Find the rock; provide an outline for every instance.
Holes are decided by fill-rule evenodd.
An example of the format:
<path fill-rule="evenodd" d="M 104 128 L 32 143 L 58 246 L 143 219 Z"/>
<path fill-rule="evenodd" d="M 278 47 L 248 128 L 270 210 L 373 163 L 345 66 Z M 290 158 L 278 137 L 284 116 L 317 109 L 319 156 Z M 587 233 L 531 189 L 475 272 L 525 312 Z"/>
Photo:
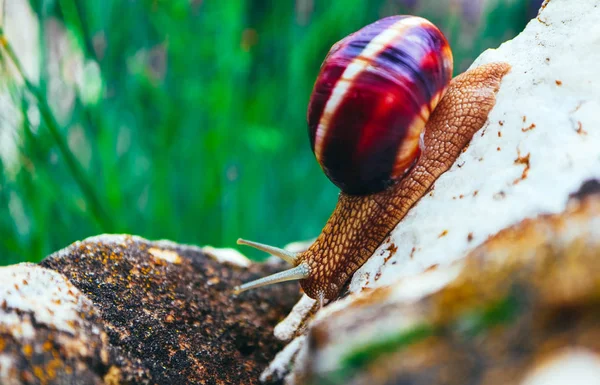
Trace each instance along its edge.
<path fill-rule="evenodd" d="M 559 213 L 564 210 L 570 196 L 587 180 L 600 179 L 600 77 L 596 76 L 600 55 L 600 8 L 595 0 L 553 0 L 547 2 L 537 18 L 532 20 L 521 34 L 496 49 L 484 52 L 471 67 L 498 61 L 508 62 L 512 67 L 510 73 L 503 78 L 496 103 L 484 128 L 476 134 L 468 147 L 451 168 L 436 181 L 433 189 L 418 202 L 368 261 L 353 277 L 349 290 L 356 292 L 397 282 L 399 278 L 419 273 L 436 264 L 447 264 L 460 259 L 494 234 L 525 219 L 548 213 Z"/>
<path fill-rule="evenodd" d="M 230 292 L 233 285 L 278 271 L 282 267 L 265 264 L 247 266 L 249 261 L 232 252 L 209 248 L 210 254 L 197 247 L 181 245 L 166 241 L 151 242 L 138 237 L 105 235 L 78 242 L 46 258 L 40 265 L 19 265 L 0 269 L 0 291 L 4 300 L 0 313 L 0 384 L 62 384 L 66 383 L 109 384 L 257 384 L 260 372 L 283 346 L 272 335 L 273 327 L 290 309 L 299 296 L 299 286 L 293 283 L 235 296 Z"/>
<path fill-rule="evenodd" d="M 101 236 L 79 242 L 45 259 L 40 266 L 22 265 L 0 269 L 0 292 L 5 300 L 0 307 L 0 382 L 8 384 L 38 383 L 147 384 L 223 384 L 256 383 L 262 369 L 280 351 L 260 377 L 264 381 L 315 384 L 376 384 L 466 383 L 489 384 L 519 383 L 529 385 L 564 383 L 593 384 L 600 376 L 600 259 L 600 117 L 600 81 L 596 73 L 600 55 L 600 7 L 592 0 L 551 0 L 518 38 L 482 55 L 474 65 L 506 60 L 513 68 L 504 79 L 488 121 L 454 165 L 414 207 L 349 283 L 349 295 L 321 309 L 305 296 L 275 330 L 278 339 L 293 340 L 285 347 L 272 336 L 273 328 L 299 296 L 298 284 L 286 283 L 232 297 L 230 289 L 237 284 L 281 270 L 277 265 L 253 265 L 234 251 L 195 247 L 128 236 Z"/>
<path fill-rule="evenodd" d="M 495 105 L 485 126 L 476 135 L 451 169 L 439 178 L 430 192 L 416 204 L 365 264 L 354 274 L 349 286 L 350 295 L 318 311 L 313 326 L 306 320 L 314 313 L 308 310 L 305 298 L 277 328 L 279 337 L 300 339 L 300 343 L 294 340 L 294 355 L 287 349 L 263 374 L 281 377 L 287 375 L 276 368 L 294 367 L 286 359 L 296 362 L 296 374 L 302 375 L 304 366 L 311 373 L 320 373 L 330 360 L 336 362 L 348 352 L 344 344 L 327 344 L 322 355 L 307 353 L 307 344 L 313 349 L 316 336 L 321 335 L 316 325 L 322 320 L 339 311 L 356 339 L 381 317 L 383 322 L 390 319 L 378 310 L 360 319 L 351 309 L 363 303 L 372 303 L 390 289 L 401 303 L 410 303 L 436 292 L 456 279 L 461 270 L 460 263 L 468 255 L 501 231 L 541 215 L 564 213 L 573 193 L 598 190 L 600 175 L 600 78 L 596 75 L 600 58 L 600 7 L 595 0 L 553 0 L 545 2 L 537 18 L 531 21 L 520 35 L 496 49 L 487 51 L 474 63 L 473 67 L 496 61 L 508 62 L 512 67 L 511 71 L 502 81 Z M 402 309 L 397 322 L 403 324 L 413 322 Z M 301 338 L 308 333 L 309 339 Z"/>
<path fill-rule="evenodd" d="M 449 277 L 431 293 L 413 301 L 406 296 L 406 285 L 397 285 L 378 288 L 350 302 L 344 307 L 318 314 L 310 329 L 304 355 L 309 358 L 296 369 L 296 380 L 310 384 L 491 384 L 536 384 L 563 383 L 596 384 L 600 374 L 600 249 L 600 193 L 580 200 L 571 201 L 564 213 L 530 219 L 500 232 L 468 255 L 466 259 L 449 267 L 433 269 L 437 278 Z M 427 281 L 430 288 L 434 278 L 424 276 L 411 282 Z M 557 382 L 557 378 L 570 379 L 566 382 Z"/>
<path fill-rule="evenodd" d="M 63 276 L 53 271 L 31 264 L 21 264 L 0 269 L 0 383 L 6 385 L 29 384 L 97 384 L 110 383 L 111 378 L 118 377 L 119 371 L 112 360 L 107 337 L 98 312 L 94 304 Z"/>

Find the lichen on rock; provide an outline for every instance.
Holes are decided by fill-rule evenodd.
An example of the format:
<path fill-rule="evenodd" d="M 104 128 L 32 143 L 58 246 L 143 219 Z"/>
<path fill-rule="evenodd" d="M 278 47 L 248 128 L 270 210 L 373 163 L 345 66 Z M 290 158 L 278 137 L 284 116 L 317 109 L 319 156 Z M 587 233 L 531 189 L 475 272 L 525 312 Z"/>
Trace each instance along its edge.
<path fill-rule="evenodd" d="M 111 344 L 120 356 L 137 363 L 149 372 L 145 380 L 155 383 L 201 383 L 210 379 L 216 383 L 252 383 L 268 361 L 282 346 L 272 337 L 272 329 L 298 297 L 298 286 L 294 283 L 238 297 L 232 295 L 231 288 L 243 280 L 254 278 L 278 267 L 254 265 L 246 269 L 238 264 L 223 264 L 197 247 L 179 245 L 169 242 L 150 242 L 138 237 L 122 236 L 105 236 L 77 243 L 43 261 L 42 265 L 62 273 L 98 306 Z"/>
<path fill-rule="evenodd" d="M 243 281 L 273 272 L 281 266 L 250 264 L 227 252 L 225 257 L 215 248 L 208 255 L 201 248 L 164 241 L 151 242 L 139 237 L 124 235 L 103 235 L 78 242 L 49 256 L 38 265 L 28 264 L 0 268 L 0 384 L 163 384 L 206 383 L 223 384 L 256 383 L 261 371 L 283 345 L 271 334 L 275 324 L 284 317 L 299 296 L 298 284 L 290 283 L 237 297 L 232 295 L 231 288 Z"/>

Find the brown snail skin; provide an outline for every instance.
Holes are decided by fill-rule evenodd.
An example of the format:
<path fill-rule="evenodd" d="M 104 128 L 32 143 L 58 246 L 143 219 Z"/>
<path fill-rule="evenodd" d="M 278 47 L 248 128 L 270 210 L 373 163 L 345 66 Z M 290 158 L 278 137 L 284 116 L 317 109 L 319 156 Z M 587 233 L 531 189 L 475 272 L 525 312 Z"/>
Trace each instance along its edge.
<path fill-rule="evenodd" d="M 296 253 L 240 239 L 238 244 L 246 244 L 280 257 L 295 266 L 288 270 L 235 287 L 237 293 L 253 288 L 290 280 L 300 280 L 301 287 L 308 296 L 322 302 L 337 298 L 346 282 L 366 261 L 418 200 L 425 194 L 439 176 L 450 168 L 473 136 L 486 122 L 502 78 L 511 69 L 508 63 L 491 63 L 472 69 L 451 80 L 452 57 L 445 38 L 429 21 L 413 16 L 393 16 L 371 24 L 334 45 L 324 62 L 311 99 L 308 116 L 311 144 L 318 160 L 328 177 L 342 189 L 335 209 L 319 236 L 306 252 Z"/>

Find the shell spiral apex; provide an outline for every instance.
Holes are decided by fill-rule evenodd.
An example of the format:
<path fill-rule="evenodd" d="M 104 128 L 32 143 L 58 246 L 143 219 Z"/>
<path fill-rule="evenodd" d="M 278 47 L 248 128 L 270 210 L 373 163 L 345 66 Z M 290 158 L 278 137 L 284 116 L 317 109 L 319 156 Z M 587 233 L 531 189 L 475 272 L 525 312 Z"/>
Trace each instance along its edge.
<path fill-rule="evenodd" d="M 427 119 L 437 104 L 451 79 L 453 66 L 452 54 L 446 39 L 439 29 L 423 18 L 412 16 L 393 16 L 375 22 L 350 35 L 334 45 L 327 56 L 321 68 L 309 103 L 307 120 L 311 147 L 319 163 L 330 180 L 347 194 L 360 195 L 381 191 L 394 180 L 402 176 L 414 163 L 419 154 L 419 141 Z"/>

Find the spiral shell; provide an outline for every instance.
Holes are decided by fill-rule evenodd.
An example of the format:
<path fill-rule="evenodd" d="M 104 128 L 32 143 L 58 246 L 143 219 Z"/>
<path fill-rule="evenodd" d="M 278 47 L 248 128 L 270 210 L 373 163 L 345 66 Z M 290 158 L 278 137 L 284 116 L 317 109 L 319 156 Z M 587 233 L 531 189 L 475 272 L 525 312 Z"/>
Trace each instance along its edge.
<path fill-rule="evenodd" d="M 335 44 L 331 49 L 323 63 L 309 102 L 308 115 L 309 136 L 312 149 L 325 174 L 345 193 L 353 195 L 362 195 L 381 191 L 395 180 L 403 176 L 419 156 L 421 135 L 429 116 L 441 98 L 451 79 L 453 66 L 452 54 L 446 39 L 439 29 L 423 18 L 412 16 L 393 16 L 378 21 L 365 27 Z"/>

